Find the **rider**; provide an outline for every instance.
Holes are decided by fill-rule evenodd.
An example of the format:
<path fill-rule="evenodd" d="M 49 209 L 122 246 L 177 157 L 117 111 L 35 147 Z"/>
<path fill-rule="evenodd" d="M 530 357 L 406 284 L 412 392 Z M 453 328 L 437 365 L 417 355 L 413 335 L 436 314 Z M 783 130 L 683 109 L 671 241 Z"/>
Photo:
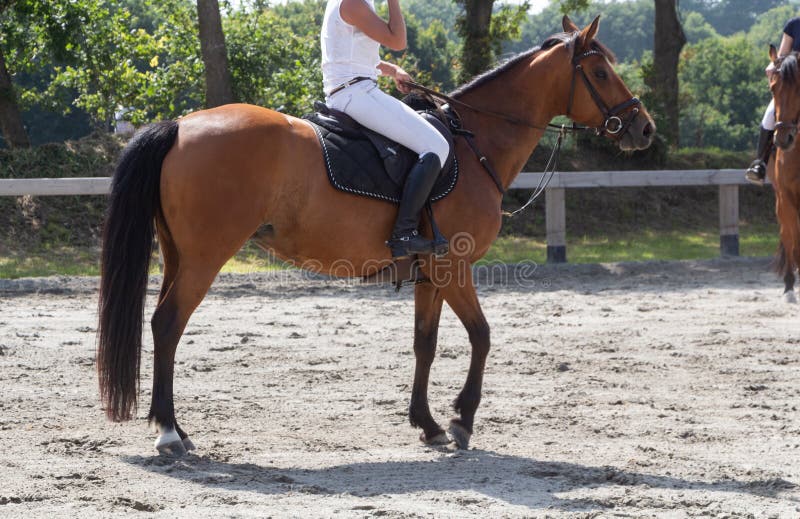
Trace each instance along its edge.
<path fill-rule="evenodd" d="M 399 66 L 379 59 L 379 46 L 383 45 L 393 50 L 403 50 L 406 46 L 406 25 L 397 0 L 388 0 L 389 18 L 387 22 L 376 14 L 373 0 L 328 0 L 321 33 L 322 68 L 326 105 L 345 113 L 362 125 L 395 141 L 419 154 L 419 159 L 412 168 L 405 182 L 398 214 L 390 239 L 386 242 L 394 258 L 431 252 L 433 243 L 418 234 L 420 213 L 449 154 L 449 144 L 439 132 L 412 109 L 397 99 L 381 91 L 376 84 L 378 74 L 393 78 L 398 89 L 405 94 L 410 90 L 404 82 L 412 80 L 410 75 Z"/>
<path fill-rule="evenodd" d="M 763 186 L 766 173 L 768 160 L 772 151 L 774 130 L 776 126 L 774 99 L 768 106 L 761 123 L 757 151 L 757 157 L 746 171 L 745 178 L 752 183 Z M 785 26 L 778 54 L 782 58 L 792 52 L 800 51 L 800 16 L 788 21 Z M 768 78 L 775 72 L 775 63 L 770 63 L 765 71 Z"/>

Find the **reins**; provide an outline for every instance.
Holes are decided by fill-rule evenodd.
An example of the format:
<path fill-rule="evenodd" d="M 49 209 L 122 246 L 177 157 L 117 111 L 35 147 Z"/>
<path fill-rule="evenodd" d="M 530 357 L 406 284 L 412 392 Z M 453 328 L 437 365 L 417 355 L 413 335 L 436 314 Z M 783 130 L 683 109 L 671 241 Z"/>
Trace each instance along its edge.
<path fill-rule="evenodd" d="M 514 116 L 476 107 L 435 90 L 415 82 L 411 81 L 404 83 L 414 90 L 417 90 L 430 95 L 444 101 L 451 106 L 458 106 L 480 114 L 488 115 L 505 121 L 514 124 L 534 129 L 552 132 L 560 132 L 563 127 L 559 125 L 549 124 L 545 126 L 536 125 L 520 118 Z M 593 131 L 597 128 L 589 127 L 573 126 L 568 129 L 573 132 L 584 131 Z"/>

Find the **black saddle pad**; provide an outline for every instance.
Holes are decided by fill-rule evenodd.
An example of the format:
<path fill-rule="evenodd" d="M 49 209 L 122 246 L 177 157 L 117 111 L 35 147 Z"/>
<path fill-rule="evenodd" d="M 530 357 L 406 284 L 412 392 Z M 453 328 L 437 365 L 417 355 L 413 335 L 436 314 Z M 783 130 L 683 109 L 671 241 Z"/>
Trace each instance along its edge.
<path fill-rule="evenodd" d="M 333 110 L 319 102 L 314 105 L 318 112 L 303 116 L 313 127 L 321 145 L 329 179 L 332 185 L 339 190 L 399 204 L 405 179 L 410 169 L 418 158 L 418 154 L 376 133 L 361 126 L 344 113 Z M 432 202 L 442 199 L 455 187 L 458 175 L 458 165 L 453 152 L 453 138 L 445 124 L 428 111 L 418 112 L 443 134 L 450 144 L 450 155 L 429 197 Z"/>

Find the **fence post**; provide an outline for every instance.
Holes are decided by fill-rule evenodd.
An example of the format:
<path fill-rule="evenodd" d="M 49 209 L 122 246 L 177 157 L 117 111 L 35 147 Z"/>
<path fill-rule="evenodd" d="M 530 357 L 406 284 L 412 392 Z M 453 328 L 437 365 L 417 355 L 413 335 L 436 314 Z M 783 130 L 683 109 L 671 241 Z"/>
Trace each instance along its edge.
<path fill-rule="evenodd" d="M 740 250 L 738 221 L 739 221 L 739 185 L 720 185 L 719 190 L 720 241 L 720 254 L 723 256 L 739 256 Z"/>
<path fill-rule="evenodd" d="M 566 233 L 565 188 L 548 188 L 546 191 L 546 221 L 547 243 L 547 263 L 567 263 L 566 250 Z"/>

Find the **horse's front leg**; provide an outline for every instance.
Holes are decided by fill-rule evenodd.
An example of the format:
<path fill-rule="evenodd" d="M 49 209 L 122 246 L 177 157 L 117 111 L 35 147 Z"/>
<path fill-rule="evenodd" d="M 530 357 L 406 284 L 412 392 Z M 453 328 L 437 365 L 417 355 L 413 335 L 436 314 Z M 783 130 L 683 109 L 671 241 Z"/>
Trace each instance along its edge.
<path fill-rule="evenodd" d="M 415 313 L 414 350 L 416 361 L 415 373 L 409 410 L 409 417 L 412 427 L 419 427 L 424 430 L 420 435 L 420 440 L 428 444 L 447 444 L 449 440 L 445 432 L 433 418 L 430 412 L 427 395 L 431 366 L 435 356 L 439 324 L 443 299 L 438 288 L 431 283 L 420 283 L 415 286 Z"/>
<path fill-rule="evenodd" d="M 452 419 L 448 431 L 459 448 L 467 449 L 472 434 L 475 414 L 481 400 L 482 380 L 487 357 L 490 349 L 490 329 L 481 309 L 472 279 L 471 269 L 466 269 L 460 283 L 453 283 L 443 290 L 444 298 L 465 327 L 468 333 L 472 349 L 471 360 L 468 375 L 464 386 L 454 403 L 454 408 L 461 416 Z"/>

